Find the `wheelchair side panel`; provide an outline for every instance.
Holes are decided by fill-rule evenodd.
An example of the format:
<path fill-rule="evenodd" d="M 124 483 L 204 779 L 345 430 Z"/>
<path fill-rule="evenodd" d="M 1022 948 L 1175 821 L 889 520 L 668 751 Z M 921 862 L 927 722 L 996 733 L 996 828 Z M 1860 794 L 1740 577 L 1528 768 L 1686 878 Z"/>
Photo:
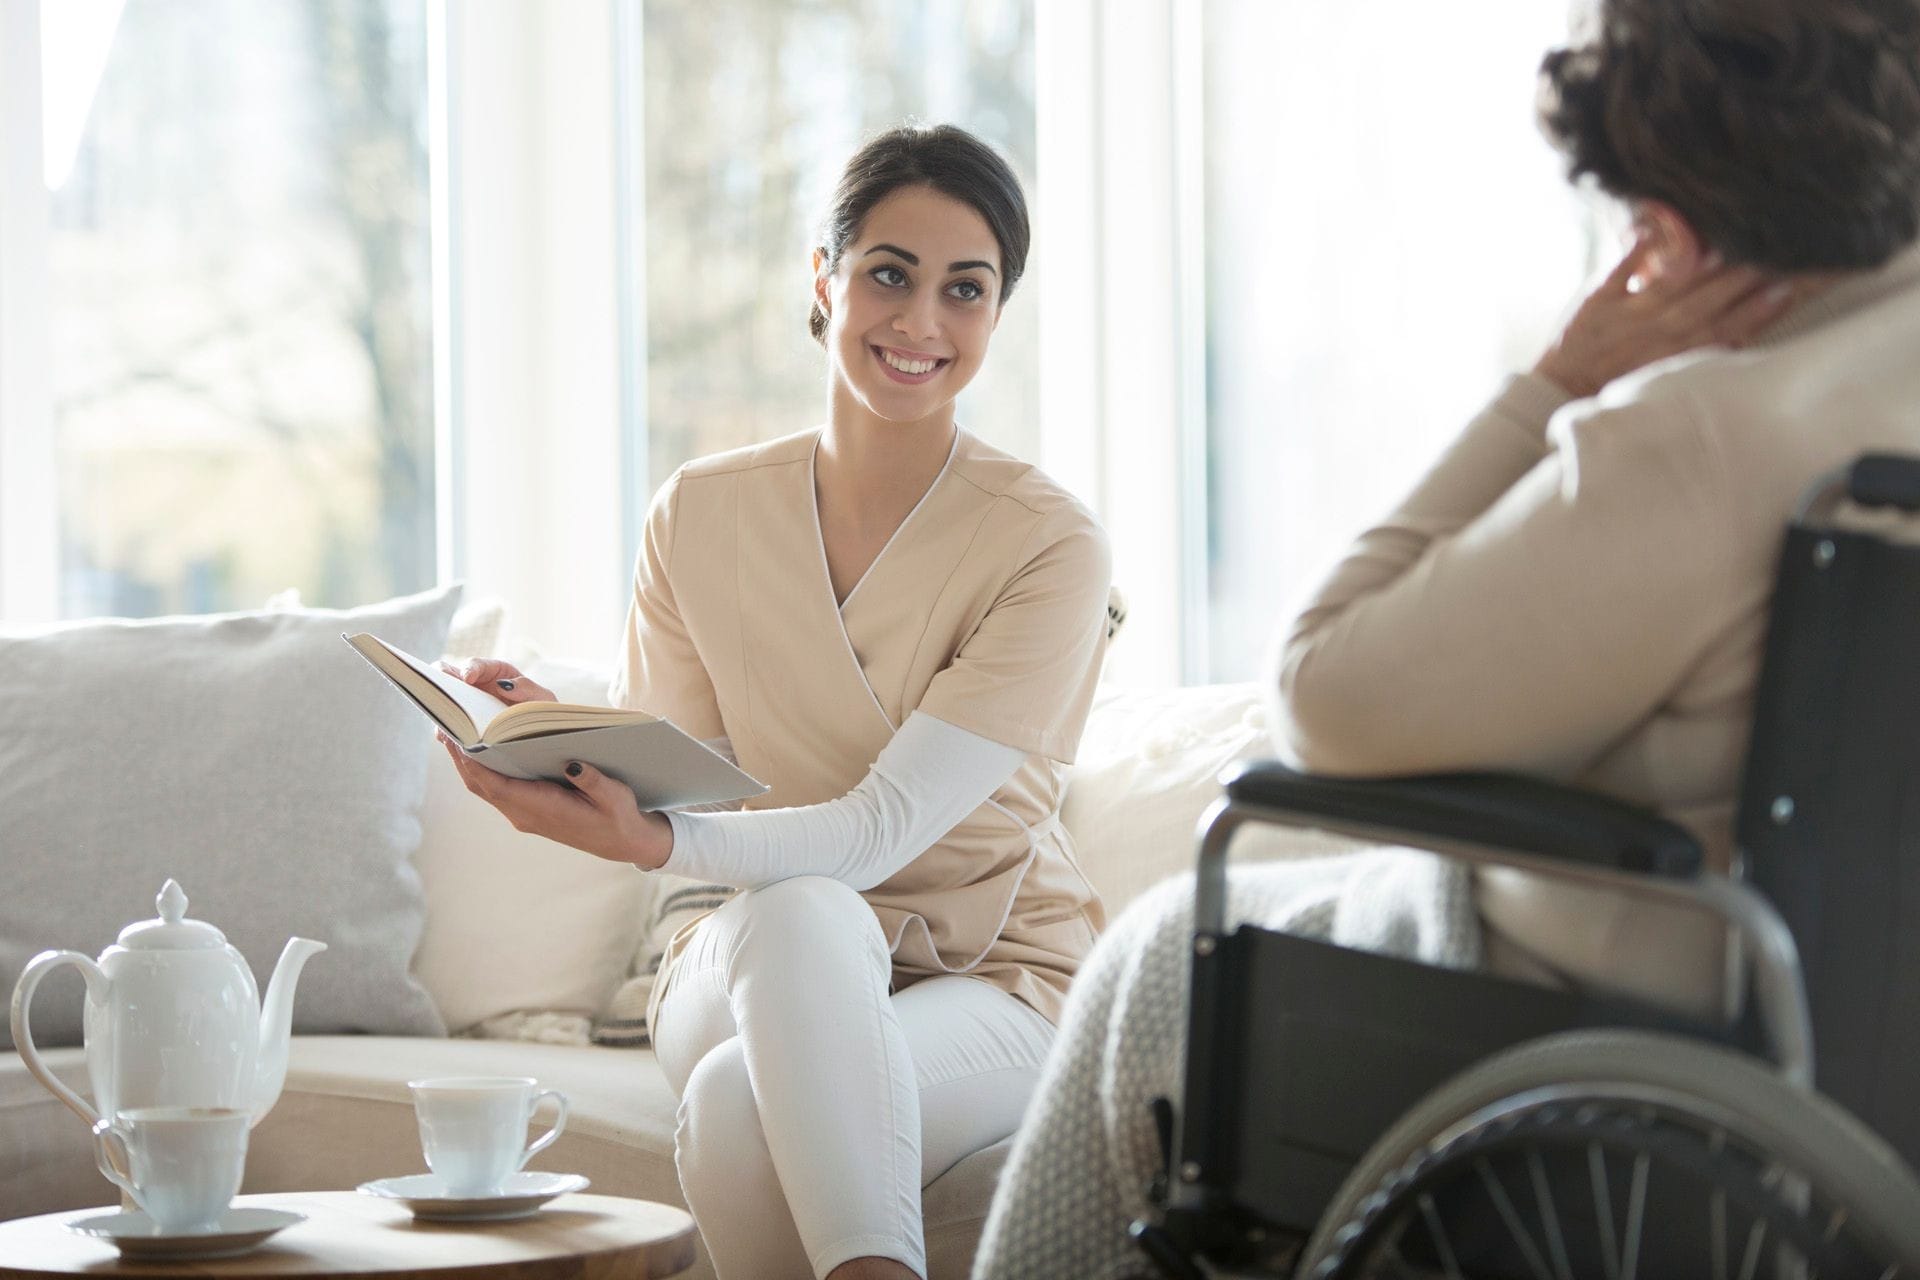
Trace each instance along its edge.
<path fill-rule="evenodd" d="M 1199 1166 L 1181 1200 L 1245 1214 L 1286 1231 L 1310 1230 L 1354 1163 L 1394 1120 L 1443 1080 L 1494 1052 L 1545 1034 L 1609 1025 L 1672 1030 L 1725 1042 L 1734 1034 L 1625 1001 L 1548 989 L 1481 974 L 1449 971 L 1244 925 L 1195 962 L 1194 1061 L 1181 1122 L 1181 1162 Z M 1201 989 L 1214 988 L 1216 1016 L 1202 1020 Z"/>

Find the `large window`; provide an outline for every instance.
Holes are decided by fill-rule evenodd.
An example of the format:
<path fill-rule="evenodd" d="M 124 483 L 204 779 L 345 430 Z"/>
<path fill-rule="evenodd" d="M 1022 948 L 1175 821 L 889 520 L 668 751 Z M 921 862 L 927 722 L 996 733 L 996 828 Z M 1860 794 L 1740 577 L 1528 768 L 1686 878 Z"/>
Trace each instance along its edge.
<path fill-rule="evenodd" d="M 650 492 L 684 460 L 805 429 L 824 417 L 824 356 L 806 333 L 812 231 L 843 161 L 873 131 L 907 119 L 962 124 L 1002 150 L 1026 184 L 1038 223 L 1032 261 L 959 418 L 987 440 L 1047 466 L 1106 519 L 1133 615 L 1108 675 L 1136 682 L 1253 677 L 1276 624 L 1352 534 L 1389 504 L 1510 370 L 1530 363 L 1599 256 L 1591 209 L 1570 191 L 1531 118 L 1539 55 L 1565 36 L 1562 4 L 1501 0 L 1464 8 L 1391 0 L 603 0 L 577 4 L 451 0 L 38 0 L 42 93 L 23 89 L 0 7 L 0 100 L 44 101 L 51 216 L 0 202 L 0 339 L 0 452 L 11 458 L 0 550 L 10 610 L 73 615 L 250 607 L 292 585 L 311 603 L 354 603 L 431 583 L 439 567 L 510 601 L 519 627 L 562 653 L 603 645 Z M 0 111 L 0 163 L 21 150 Z"/>
<path fill-rule="evenodd" d="M 1531 364 L 1592 263 L 1589 211 L 1564 183 L 1555 158 L 1533 125 L 1534 73 L 1543 52 L 1566 37 L 1565 8 L 1535 0 L 1484 0 L 1476 5 L 1308 3 L 1208 0 L 1204 9 L 1207 551 L 1210 611 L 1205 672 L 1212 680 L 1251 678 L 1277 622 L 1342 546 L 1391 503 L 1511 371 Z"/>
<path fill-rule="evenodd" d="M 656 485 L 688 458 L 791 433 L 823 420 L 825 404 L 824 355 L 807 334 L 812 231 L 842 164 L 868 133 L 910 119 L 961 124 L 1000 148 L 1034 197 L 1034 0 L 808 0 L 647 0 L 638 7 L 645 68 L 639 130 L 644 179 L 629 191 L 629 210 L 644 245 L 644 473 L 632 479 Z M 985 369 L 960 402 L 961 425 L 1002 447 L 1031 458 L 1037 444 L 1036 264 L 1010 302 Z"/>
<path fill-rule="evenodd" d="M 360 0 L 263 4 L 253 0 L 128 0 L 114 27 L 111 4 L 42 4 L 48 174 L 52 195 L 48 279 L 62 614 L 136 615 L 258 606 L 270 593 L 297 586 L 311 604 L 350 604 L 428 585 L 436 574 L 424 0 Z"/>

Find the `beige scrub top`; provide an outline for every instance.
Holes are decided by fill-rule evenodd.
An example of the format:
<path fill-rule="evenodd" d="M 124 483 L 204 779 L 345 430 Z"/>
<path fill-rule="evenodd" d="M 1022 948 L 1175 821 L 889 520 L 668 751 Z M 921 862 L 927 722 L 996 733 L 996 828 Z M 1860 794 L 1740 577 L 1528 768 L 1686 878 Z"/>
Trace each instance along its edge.
<path fill-rule="evenodd" d="M 1059 815 L 1066 777 L 1092 701 L 1105 645 L 1110 556 L 1104 533 L 1091 513 L 1041 472 L 958 430 L 946 466 L 844 602 L 836 606 L 818 521 L 814 475 L 819 429 L 684 465 L 654 497 L 640 551 L 615 702 L 664 716 L 698 737 L 727 736 L 742 768 L 770 787 L 745 805 L 748 810 L 812 805 L 836 799 L 856 787 L 898 727 L 915 709 L 1029 755 L 987 802 L 891 878 L 864 893 L 891 947 L 895 990 L 930 976 L 964 972 L 1002 988 L 1057 1022 L 1070 980 L 1105 920 L 1101 903 L 1077 864 Z M 695 922 L 673 940 L 655 986 L 650 1021 Z"/>

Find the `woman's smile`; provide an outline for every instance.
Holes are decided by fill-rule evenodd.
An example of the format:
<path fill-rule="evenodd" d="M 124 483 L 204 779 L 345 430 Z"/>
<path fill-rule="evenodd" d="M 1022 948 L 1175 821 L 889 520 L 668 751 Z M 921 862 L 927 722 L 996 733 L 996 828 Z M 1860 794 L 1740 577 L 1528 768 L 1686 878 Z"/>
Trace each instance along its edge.
<path fill-rule="evenodd" d="M 898 383 L 917 385 L 928 382 L 950 363 L 952 359 L 903 349 L 871 345 L 870 350 L 889 378 Z"/>

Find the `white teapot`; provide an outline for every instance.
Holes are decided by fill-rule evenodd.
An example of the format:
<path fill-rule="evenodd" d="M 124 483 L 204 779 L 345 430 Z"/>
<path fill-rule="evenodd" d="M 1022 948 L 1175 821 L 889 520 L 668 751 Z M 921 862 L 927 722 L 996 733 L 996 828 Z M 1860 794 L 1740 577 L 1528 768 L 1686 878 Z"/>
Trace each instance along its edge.
<path fill-rule="evenodd" d="M 170 878 L 156 898 L 160 918 L 128 925 L 96 961 L 76 951 L 52 950 L 35 955 L 21 974 L 12 997 L 11 1024 L 15 1047 L 33 1075 L 91 1127 L 122 1108 L 185 1105 L 249 1110 L 256 1125 L 282 1092 L 287 1064 L 294 988 L 306 960 L 326 947 L 324 943 L 297 937 L 288 940 L 269 984 L 263 1010 L 255 979 L 244 958 L 213 925 L 184 918 L 188 898 Z M 84 1043 L 93 1104 L 60 1082 L 41 1060 L 30 1033 L 29 1008 L 35 987 L 49 972 L 71 963 L 85 977 Z"/>

